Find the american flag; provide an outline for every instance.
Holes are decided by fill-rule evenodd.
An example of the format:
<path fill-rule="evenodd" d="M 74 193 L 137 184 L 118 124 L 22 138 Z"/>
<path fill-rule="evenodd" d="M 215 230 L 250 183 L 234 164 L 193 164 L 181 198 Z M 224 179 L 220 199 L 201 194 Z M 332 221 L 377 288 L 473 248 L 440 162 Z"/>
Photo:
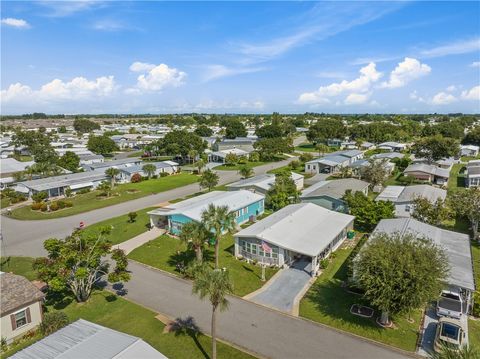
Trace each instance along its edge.
<path fill-rule="evenodd" d="M 261 246 L 264 252 L 269 253 L 272 251 L 272 248 L 268 246 L 268 244 L 266 242 L 262 241 L 261 244 Z"/>

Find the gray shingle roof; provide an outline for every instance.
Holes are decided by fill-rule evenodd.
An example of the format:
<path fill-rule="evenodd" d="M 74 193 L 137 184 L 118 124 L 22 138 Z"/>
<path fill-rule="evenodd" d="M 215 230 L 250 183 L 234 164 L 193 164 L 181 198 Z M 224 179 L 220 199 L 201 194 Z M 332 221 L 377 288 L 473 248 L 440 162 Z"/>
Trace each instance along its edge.
<path fill-rule="evenodd" d="M 352 190 L 352 192 L 361 191 L 366 190 L 364 189 L 370 185 L 367 182 L 352 178 L 345 179 L 341 179 L 328 181 L 322 181 L 312 185 L 303 191 L 300 197 L 303 198 L 307 198 L 323 196 L 327 196 L 338 199 L 342 198 L 347 190 Z"/>
<path fill-rule="evenodd" d="M 82 319 L 80 319 L 75 322 L 63 328 L 13 355 L 11 359 L 85 359 L 89 358 L 102 359 L 134 359 L 138 358 L 147 359 L 165 359 L 166 357 L 141 339 L 133 336 L 92 323 Z"/>
<path fill-rule="evenodd" d="M 2 317 L 6 313 L 13 311 L 35 301 L 43 299 L 44 294 L 33 285 L 29 280 L 22 276 L 4 272 L 0 274 L 1 282 L 1 294 L 0 298 L 1 308 L 1 313 Z"/>
<path fill-rule="evenodd" d="M 385 233 L 389 234 L 398 233 L 403 236 L 408 233 L 427 238 L 443 248 L 448 256 L 450 267 L 451 267 L 448 279 L 449 284 L 454 285 L 471 290 L 475 289 L 469 236 L 461 233 L 445 230 L 419 221 L 411 218 L 399 218 L 395 219 L 382 219 L 379 223 L 372 234 L 372 237 L 379 233 Z"/>

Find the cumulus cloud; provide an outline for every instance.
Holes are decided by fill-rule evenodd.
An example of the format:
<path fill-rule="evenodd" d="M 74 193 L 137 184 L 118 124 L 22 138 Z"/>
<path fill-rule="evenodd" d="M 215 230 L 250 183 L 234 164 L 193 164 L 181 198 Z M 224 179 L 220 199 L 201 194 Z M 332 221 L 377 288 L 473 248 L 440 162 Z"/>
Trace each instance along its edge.
<path fill-rule="evenodd" d="M 480 101 L 480 86 L 475 86 L 469 90 L 463 91 L 461 95 L 461 98 L 465 100 L 475 100 Z"/>
<path fill-rule="evenodd" d="M 473 68 L 477 67 L 480 67 L 480 61 L 474 61 L 476 62 L 472 62 L 470 65 L 470 67 L 475 67 Z"/>
<path fill-rule="evenodd" d="M 397 88 L 405 86 L 408 83 L 412 81 L 428 74 L 431 72 L 430 66 L 421 63 L 417 59 L 411 58 L 406 57 L 403 62 L 400 62 L 397 66 L 391 73 L 388 81 L 382 83 L 381 86 L 383 88 Z"/>
<path fill-rule="evenodd" d="M 358 99 L 358 94 L 369 92 L 372 84 L 379 80 L 383 73 L 377 71 L 375 63 L 371 63 L 366 66 L 361 68 L 359 77 L 351 81 L 344 80 L 338 83 L 333 83 L 329 85 L 320 87 L 317 91 L 304 93 L 299 96 L 298 102 L 302 104 L 322 104 L 329 103 L 331 98 L 345 93 L 354 94 L 349 101 L 353 99 Z"/>
<path fill-rule="evenodd" d="M 156 67 L 156 65 L 148 63 L 140 62 L 137 61 L 137 62 L 132 63 L 129 68 L 131 72 L 147 72 L 151 70 Z"/>
<path fill-rule="evenodd" d="M 438 92 L 432 99 L 432 104 L 437 105 L 445 105 L 450 104 L 457 101 L 457 98 L 451 94 L 449 94 L 445 92 Z"/>
<path fill-rule="evenodd" d="M 18 83 L 12 84 L 5 90 L 1 90 L 1 97 L 2 103 L 9 103 L 13 102 L 17 103 L 28 102 L 39 103 L 37 102 L 71 100 L 94 99 L 111 95 L 117 87 L 113 76 L 104 76 L 90 81 L 83 77 L 77 77 L 67 82 L 65 82 L 59 79 L 55 79 L 50 82 L 43 85 L 37 90 L 32 90 L 29 86 Z"/>
<path fill-rule="evenodd" d="M 344 101 L 345 104 L 348 105 L 354 105 L 363 104 L 367 102 L 368 101 L 371 94 L 369 93 L 363 94 L 355 93 L 351 93 L 353 94 L 349 94 Z"/>
<path fill-rule="evenodd" d="M 455 85 L 451 85 L 447 87 L 446 90 L 446 91 L 451 92 L 453 92 L 457 90 L 457 87 Z"/>
<path fill-rule="evenodd" d="M 10 18 L 3 18 L 5 19 L 1 19 L 1 24 L 7 26 L 22 29 L 27 29 L 31 27 L 29 23 L 26 21 L 22 19 Z"/>
<path fill-rule="evenodd" d="M 424 98 L 418 95 L 417 91 L 415 90 L 409 95 L 410 99 L 420 102 L 424 103 L 425 102 L 426 102 Z"/>
<path fill-rule="evenodd" d="M 127 89 L 126 93 L 140 93 L 144 91 L 151 92 L 157 92 L 162 90 L 166 87 L 177 87 L 183 85 L 187 75 L 186 73 L 175 68 L 172 68 L 165 64 L 154 65 L 146 63 L 136 62 L 130 66 L 130 70 L 136 72 L 145 72 L 137 77 L 137 83 L 135 88 Z"/>

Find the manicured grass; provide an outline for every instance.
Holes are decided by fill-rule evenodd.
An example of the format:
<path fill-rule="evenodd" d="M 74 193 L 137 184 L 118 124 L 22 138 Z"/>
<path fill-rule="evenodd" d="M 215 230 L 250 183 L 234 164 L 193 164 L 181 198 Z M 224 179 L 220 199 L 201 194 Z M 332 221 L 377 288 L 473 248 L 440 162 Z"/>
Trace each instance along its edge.
<path fill-rule="evenodd" d="M 22 162 L 26 162 L 33 161 L 33 157 L 28 155 L 14 155 L 10 157 L 12 157 L 18 161 Z"/>
<path fill-rule="evenodd" d="M 471 242 L 471 248 L 473 265 L 475 282 L 477 285 L 477 290 L 475 293 L 475 300 L 477 303 L 480 299 L 480 291 L 478 288 L 480 281 L 480 244 L 477 242 Z M 469 337 L 470 344 L 475 346 L 477 350 L 480 350 L 480 318 L 476 318 L 476 320 L 471 319 L 468 321 Z"/>
<path fill-rule="evenodd" d="M 36 274 L 32 267 L 33 263 L 35 259 L 30 257 L 0 257 L 0 270 L 3 272 L 11 272 L 15 274 L 25 276 L 27 279 L 32 280 L 36 279 Z"/>
<path fill-rule="evenodd" d="M 194 259 L 194 253 L 185 250 L 185 245 L 178 239 L 165 235 L 147 243 L 131 252 L 127 257 L 174 274 L 179 274 L 176 268 L 176 263 L 188 263 Z M 228 269 L 232 281 L 234 286 L 234 292 L 236 295 L 243 296 L 260 288 L 264 284 L 261 280 L 261 267 L 252 265 L 244 261 L 236 260 L 233 254 L 234 250 L 234 241 L 232 235 L 225 235 L 220 242 L 220 252 L 219 265 Z M 204 259 L 212 263 L 214 259 L 214 250 L 213 246 L 209 246 L 204 252 Z M 278 270 L 271 268 L 266 268 L 266 275 L 267 280 Z"/>
<path fill-rule="evenodd" d="M 295 147 L 296 152 L 297 151 L 308 152 L 318 152 L 313 144 L 309 143 L 301 143 L 301 144 Z"/>
<path fill-rule="evenodd" d="M 480 349 L 480 319 L 475 320 L 471 319 L 468 320 L 469 340 L 469 344 L 475 347 L 478 352 Z"/>
<path fill-rule="evenodd" d="M 5 198 L 1 198 L 0 202 L 0 206 L 1 208 L 5 208 L 9 206 L 10 204 L 10 199 L 7 197 L 3 197 Z"/>
<path fill-rule="evenodd" d="M 156 207 L 150 207 L 136 212 L 138 215 L 135 222 L 130 223 L 128 215 L 124 215 L 116 217 L 100 222 L 94 224 L 85 228 L 83 232 L 87 234 L 97 231 L 103 227 L 110 227 L 111 231 L 107 238 L 109 240 L 114 244 L 120 243 L 130 239 L 148 230 L 149 223 L 149 216 L 147 213 Z"/>
<path fill-rule="evenodd" d="M 74 203 L 73 207 L 60 210 L 53 212 L 32 211 L 29 205 L 13 210 L 11 216 L 16 219 L 25 220 L 47 219 L 64 217 L 105 207 L 157 193 L 188 185 L 198 181 L 198 176 L 183 173 L 178 174 L 156 179 L 147 180 L 137 183 L 120 184 L 116 186 L 114 191 L 118 194 L 109 198 L 99 197 L 100 191 L 94 191 L 84 194 L 80 194 L 69 199 Z"/>
<path fill-rule="evenodd" d="M 257 167 L 271 162 L 264 162 L 260 161 L 256 162 L 252 162 L 248 161 L 247 163 L 234 165 L 221 165 L 214 168 L 214 170 L 233 171 L 238 171 L 241 167 L 245 166 L 252 167 Z"/>
<path fill-rule="evenodd" d="M 341 248 L 336 253 L 336 257 L 331 261 L 326 269 L 317 279 L 300 303 L 300 316 L 346 331 L 409 351 L 415 351 L 422 310 L 418 310 L 410 314 L 415 323 L 409 323 L 404 316 L 391 317 L 396 327 L 390 329 L 384 329 L 376 324 L 375 320 L 381 313 L 377 310 L 372 318 L 363 318 L 350 313 L 350 309 L 353 304 L 370 305 L 362 296 L 348 292 L 341 285 L 347 278 L 348 264 L 347 260 L 352 252 L 353 248 Z"/>
<path fill-rule="evenodd" d="M 465 188 L 465 180 L 464 169 L 465 165 L 461 164 L 454 164 L 451 170 L 450 175 L 448 182 L 447 189 L 450 194 L 451 194 L 457 191 L 461 188 Z"/>

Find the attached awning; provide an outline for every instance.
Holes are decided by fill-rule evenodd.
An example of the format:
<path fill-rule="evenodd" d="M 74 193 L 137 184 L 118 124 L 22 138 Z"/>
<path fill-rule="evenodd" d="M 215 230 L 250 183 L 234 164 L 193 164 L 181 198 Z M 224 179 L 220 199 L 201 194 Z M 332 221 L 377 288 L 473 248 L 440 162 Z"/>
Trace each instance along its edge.
<path fill-rule="evenodd" d="M 73 190 L 88 187 L 92 187 L 94 186 L 93 182 L 87 182 L 83 183 L 75 184 L 68 186 Z"/>

